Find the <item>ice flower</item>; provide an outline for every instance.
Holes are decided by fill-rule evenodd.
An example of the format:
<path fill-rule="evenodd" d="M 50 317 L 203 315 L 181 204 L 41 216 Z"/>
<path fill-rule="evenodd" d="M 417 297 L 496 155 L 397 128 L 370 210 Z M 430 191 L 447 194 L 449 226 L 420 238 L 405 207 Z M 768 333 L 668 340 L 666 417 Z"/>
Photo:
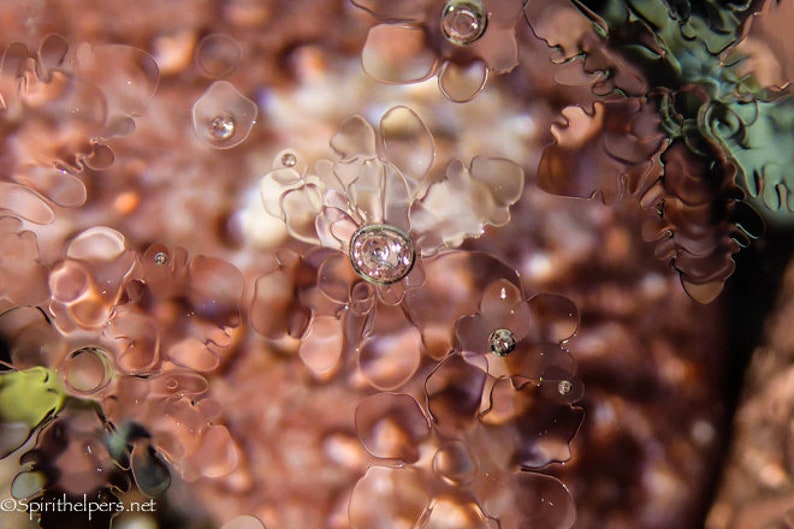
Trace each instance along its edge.
<path fill-rule="evenodd" d="M 364 327 L 375 337 L 381 330 L 396 340 L 407 340 L 418 347 L 420 340 L 415 329 L 403 334 L 405 316 L 393 309 L 403 303 L 406 292 L 421 285 L 425 278 L 423 260 L 445 249 L 459 246 L 465 239 L 480 236 L 487 225 L 503 225 L 509 221 L 509 207 L 518 200 L 523 190 L 524 175 L 520 166 L 506 159 L 475 157 L 468 166 L 459 160 L 450 161 L 443 175 L 430 175 L 434 157 L 433 140 L 427 127 L 413 111 L 404 107 L 395 107 L 386 112 L 377 131 L 359 115 L 347 120 L 330 142 L 337 157 L 336 161 L 319 160 L 313 173 L 299 154 L 287 150 L 277 156 L 274 169 L 263 178 L 261 188 L 265 210 L 285 220 L 288 231 L 293 237 L 314 246 L 312 259 L 317 261 L 317 286 L 325 299 L 370 322 Z M 387 385 L 406 380 L 418 362 L 409 361 Z M 311 332 L 318 316 L 319 302 L 311 302 L 314 312 L 307 331 Z M 367 364 L 368 350 L 365 342 L 360 348 L 359 363 Z M 369 351 L 379 358 L 386 348 L 377 345 L 378 352 Z M 313 342 L 304 340 L 302 347 L 311 347 Z"/>
<path fill-rule="evenodd" d="M 407 2 L 391 2 L 387 0 L 353 0 L 353 4 L 369 12 L 383 22 L 370 30 L 362 53 L 362 65 L 367 74 L 379 81 L 389 83 L 411 83 L 425 80 L 437 74 L 440 88 L 445 97 L 455 102 L 465 102 L 474 98 L 484 87 L 491 73 L 502 74 L 510 71 L 518 64 L 518 50 L 515 32 L 517 22 L 522 19 L 522 2 L 517 0 L 418 0 Z"/>

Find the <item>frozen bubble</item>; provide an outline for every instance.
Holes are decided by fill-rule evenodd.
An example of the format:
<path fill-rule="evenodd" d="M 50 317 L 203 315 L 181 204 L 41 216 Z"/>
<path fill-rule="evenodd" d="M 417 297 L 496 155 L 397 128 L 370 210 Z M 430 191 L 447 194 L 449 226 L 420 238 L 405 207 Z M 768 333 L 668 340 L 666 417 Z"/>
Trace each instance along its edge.
<path fill-rule="evenodd" d="M 216 81 L 195 103 L 192 110 L 194 128 L 199 138 L 213 147 L 220 149 L 227 149 L 240 144 L 249 134 L 256 120 L 258 109 L 256 103 L 243 95 L 230 83 L 226 81 Z"/>
<path fill-rule="evenodd" d="M 162 266 L 166 264 L 168 260 L 168 256 L 167 253 L 160 251 L 162 252 L 157 252 L 154 256 L 154 261 L 157 266 Z"/>
<path fill-rule="evenodd" d="M 558 382 L 557 388 L 559 393 L 564 396 L 569 394 L 573 390 L 573 385 L 570 381 L 566 380 L 562 380 Z"/>
<path fill-rule="evenodd" d="M 373 283 L 383 285 L 394 283 L 404 278 L 412 269 L 415 259 L 415 251 L 413 242 L 410 237 L 399 229 L 389 225 L 374 224 L 361 227 L 351 238 L 349 253 L 353 267 L 362 278 Z"/>
<path fill-rule="evenodd" d="M 295 167 L 297 163 L 297 159 L 295 155 L 291 153 L 286 153 L 282 156 L 281 161 L 282 165 L 286 167 Z"/>
<path fill-rule="evenodd" d="M 465 46 L 473 43 L 484 35 L 487 24 L 487 12 L 480 0 L 448 0 L 442 9 L 440 22 L 442 31 L 448 41 L 458 46 Z"/>
<path fill-rule="evenodd" d="M 500 328 L 493 331 L 489 337 L 489 343 L 490 351 L 495 355 L 501 357 L 507 356 L 514 351 L 517 341 L 513 333 L 507 329 Z"/>

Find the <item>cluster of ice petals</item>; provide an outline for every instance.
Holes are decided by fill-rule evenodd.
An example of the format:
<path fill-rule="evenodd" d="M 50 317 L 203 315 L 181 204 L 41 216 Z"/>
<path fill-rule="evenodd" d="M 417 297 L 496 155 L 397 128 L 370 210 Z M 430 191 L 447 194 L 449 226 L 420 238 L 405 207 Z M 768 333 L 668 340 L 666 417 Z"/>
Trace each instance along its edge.
<path fill-rule="evenodd" d="M 37 436 L 37 453 L 46 453 L 46 432 L 55 429 L 64 439 L 52 446 L 66 447 L 71 456 L 50 455 L 48 465 L 63 463 L 50 485 L 74 494 L 91 493 L 99 487 L 120 486 L 110 478 L 130 470 L 138 489 L 152 497 L 161 494 L 171 481 L 166 461 L 187 480 L 226 476 L 238 466 L 238 449 L 227 428 L 218 423 L 222 405 L 208 396 L 209 385 L 205 375 L 217 370 L 231 350 L 241 323 L 240 304 L 243 288 L 243 276 L 234 266 L 216 258 L 197 256 L 190 260 L 184 250 L 155 245 L 142 252 L 130 251 L 121 233 L 100 226 L 80 233 L 67 245 L 64 258 L 49 271 L 50 300 L 46 312 L 34 306 L 18 306 L 0 315 L 0 331 L 12 344 L 9 367 L 20 373 L 46 369 L 56 379 L 53 391 L 81 401 L 95 401 L 102 413 L 66 409 Z M 6 453 L 22 445 L 34 430 L 47 422 L 45 416 L 15 425 L 17 437 L 3 436 Z M 64 433 L 78 423 L 88 425 L 73 439 Z M 95 449 L 84 451 L 86 435 Z M 41 493 L 40 488 L 25 493 L 34 496 Z"/>
<path fill-rule="evenodd" d="M 576 374 L 576 364 L 562 344 L 578 329 L 578 312 L 568 299 L 547 293 L 524 300 L 518 285 L 506 279 L 492 282 L 483 293 L 478 312 L 457 320 L 455 349 L 433 368 L 420 394 L 382 392 L 363 399 L 356 412 L 356 428 L 366 450 L 379 461 L 358 481 L 350 501 L 350 522 L 358 529 L 375 529 L 385 520 L 395 526 L 446 527 L 452 519 L 461 528 L 499 527 L 513 529 L 531 526 L 568 529 L 575 521 L 575 505 L 566 487 L 558 479 L 537 471 L 552 463 L 567 461 L 570 457 L 569 443 L 583 420 L 583 410 L 573 404 L 583 396 L 583 387 Z M 388 505 L 387 509 L 373 512 L 371 505 Z"/>
<path fill-rule="evenodd" d="M 377 389 L 393 389 L 405 383 L 417 369 L 421 358 L 421 337 L 410 319 L 411 309 L 407 294 L 425 283 L 425 261 L 472 238 L 480 236 L 487 225 L 505 225 L 509 219 L 509 208 L 523 193 L 524 176 L 521 167 L 508 159 L 476 157 L 468 165 L 459 160 L 450 161 L 442 174 L 433 174 L 435 151 L 432 136 L 423 121 L 407 107 L 395 107 L 385 112 L 377 131 L 359 115 L 346 121 L 330 143 L 336 160 L 319 160 L 311 171 L 302 155 L 287 149 L 276 157 L 274 169 L 261 180 L 261 194 L 266 211 L 283 219 L 292 238 L 310 245 L 301 257 L 283 258 L 276 274 L 294 284 L 301 266 L 316 269 L 316 282 L 295 287 L 302 290 L 297 296 L 304 308 L 305 319 L 287 329 L 293 336 L 302 338 L 300 355 L 314 371 L 331 372 L 341 362 L 343 341 L 341 318 L 357 321 L 355 337 L 347 336 L 358 349 L 358 363 L 365 378 Z M 265 314 L 272 301 L 273 278 L 265 276 L 258 281 L 251 322 L 256 330 L 268 337 L 274 331 L 256 315 Z M 403 344 L 402 350 L 384 346 L 386 342 Z M 330 346 L 336 354 L 327 354 Z"/>
<path fill-rule="evenodd" d="M 515 32 L 517 24 L 522 20 L 522 0 L 416 0 L 395 2 L 387 0 L 353 0 L 353 4 L 369 12 L 382 22 L 370 29 L 362 54 L 362 64 L 366 73 L 378 81 L 389 83 L 410 83 L 423 81 L 437 74 L 441 93 L 451 101 L 468 102 L 484 89 L 490 73 L 502 74 L 511 71 L 518 63 L 518 50 Z"/>

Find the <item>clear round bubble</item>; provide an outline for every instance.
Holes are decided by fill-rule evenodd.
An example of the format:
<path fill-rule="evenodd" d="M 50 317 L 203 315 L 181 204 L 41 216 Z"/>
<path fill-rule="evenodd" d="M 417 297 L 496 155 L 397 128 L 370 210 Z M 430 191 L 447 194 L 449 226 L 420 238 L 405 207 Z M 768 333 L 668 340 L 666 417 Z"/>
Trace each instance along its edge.
<path fill-rule="evenodd" d="M 472 44 L 482 37 L 486 29 L 488 19 L 486 10 L 480 0 L 448 0 L 442 10 L 440 23 L 443 34 L 450 43 L 459 46 L 464 46 Z"/>
<path fill-rule="evenodd" d="M 154 256 L 154 261 L 157 266 L 162 266 L 166 264 L 168 260 L 168 256 L 167 253 L 163 252 L 157 252 Z"/>
<path fill-rule="evenodd" d="M 491 353 L 499 357 L 503 357 L 508 355 L 514 351 L 516 346 L 517 341 L 513 333 L 507 329 L 500 328 L 493 331 L 489 337 L 489 347 Z"/>
<path fill-rule="evenodd" d="M 569 394 L 573 390 L 573 383 L 567 380 L 562 380 L 558 382 L 557 389 L 560 394 L 564 396 Z"/>
<path fill-rule="evenodd" d="M 401 280 L 412 270 L 415 260 L 415 251 L 414 244 L 410 237 L 401 230 L 393 226 L 382 224 L 375 224 L 365 226 L 356 231 L 350 241 L 349 255 L 353 267 L 360 276 L 371 283 L 382 285 L 390 284 Z"/>
<path fill-rule="evenodd" d="M 292 168 L 296 166 L 297 162 L 296 156 L 292 153 L 285 153 L 281 158 L 281 162 L 283 166 Z"/>
<path fill-rule="evenodd" d="M 216 33 L 208 35 L 202 39 L 197 48 L 195 57 L 196 65 L 203 75 L 214 78 L 222 78 L 232 74 L 240 64 L 242 60 L 242 49 L 238 42 L 230 36 L 225 34 Z"/>
<path fill-rule="evenodd" d="M 230 83 L 226 81 L 216 81 L 209 88 L 195 103 L 192 110 L 194 128 L 199 138 L 206 143 L 218 149 L 228 149 L 238 145 L 246 139 L 256 121 L 258 110 L 256 103 L 243 95 Z"/>

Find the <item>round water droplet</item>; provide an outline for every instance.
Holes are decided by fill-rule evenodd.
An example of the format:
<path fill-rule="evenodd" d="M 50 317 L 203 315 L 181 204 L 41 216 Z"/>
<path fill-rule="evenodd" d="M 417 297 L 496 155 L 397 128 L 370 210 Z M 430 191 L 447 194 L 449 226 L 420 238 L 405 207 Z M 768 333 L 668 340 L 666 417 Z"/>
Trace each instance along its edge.
<path fill-rule="evenodd" d="M 168 259 L 168 255 L 164 252 L 157 252 L 154 256 L 154 261 L 157 266 L 161 266 L 167 263 Z"/>
<path fill-rule="evenodd" d="M 360 276 L 366 280 L 376 284 L 391 284 L 404 278 L 411 270 L 415 261 L 415 251 L 413 242 L 410 237 L 401 230 L 389 225 L 374 224 L 361 227 L 351 238 L 349 254 L 353 267 Z"/>
<path fill-rule="evenodd" d="M 573 385 L 570 381 L 566 380 L 562 380 L 558 382 L 557 388 L 559 393 L 564 396 L 569 394 L 573 390 Z"/>
<path fill-rule="evenodd" d="M 222 115 L 214 118 L 209 125 L 209 132 L 211 136 L 217 140 L 222 141 L 227 140 L 233 136 L 235 129 L 235 120 L 230 116 Z"/>
<path fill-rule="evenodd" d="M 514 351 L 517 342 L 513 333 L 507 329 L 500 328 L 493 331 L 489 337 L 490 352 L 499 357 L 503 357 L 508 355 Z"/>
<path fill-rule="evenodd" d="M 281 163 L 286 167 L 295 167 L 297 163 L 297 159 L 295 155 L 291 153 L 285 153 L 281 159 Z"/>
<path fill-rule="evenodd" d="M 469 45 L 481 38 L 485 31 L 487 24 L 487 12 L 480 0 L 448 0 L 444 6 L 441 15 L 441 28 L 447 40 L 453 44 L 459 46 Z"/>

